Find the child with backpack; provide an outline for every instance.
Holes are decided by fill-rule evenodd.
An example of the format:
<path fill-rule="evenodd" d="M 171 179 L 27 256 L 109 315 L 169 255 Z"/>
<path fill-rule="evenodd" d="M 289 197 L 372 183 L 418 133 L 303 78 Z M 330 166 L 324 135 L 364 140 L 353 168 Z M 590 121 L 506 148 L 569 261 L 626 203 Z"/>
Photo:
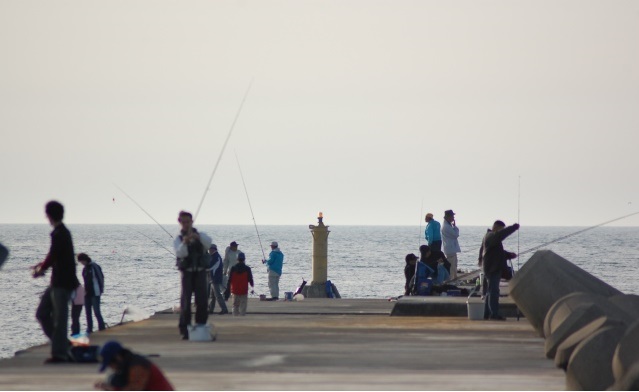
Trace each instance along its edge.
<path fill-rule="evenodd" d="M 229 276 L 228 284 L 225 293 L 225 299 L 228 300 L 232 292 L 233 296 L 233 315 L 236 316 L 240 315 L 244 316 L 246 313 L 248 298 L 248 286 L 254 287 L 254 285 L 251 268 L 245 264 L 245 254 L 241 252 L 237 256 L 238 263 L 232 267 Z"/>

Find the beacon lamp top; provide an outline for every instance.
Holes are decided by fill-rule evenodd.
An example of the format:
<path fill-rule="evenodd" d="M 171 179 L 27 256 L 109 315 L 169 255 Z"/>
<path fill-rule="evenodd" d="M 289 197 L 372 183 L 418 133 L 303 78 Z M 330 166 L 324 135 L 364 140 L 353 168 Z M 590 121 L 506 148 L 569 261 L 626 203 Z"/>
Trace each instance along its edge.
<path fill-rule="evenodd" d="M 318 222 L 321 223 L 322 223 L 323 217 L 323 213 L 321 212 L 319 212 L 318 217 Z M 311 230 L 315 228 L 317 226 L 313 225 L 309 225 L 309 229 L 311 229 Z"/>

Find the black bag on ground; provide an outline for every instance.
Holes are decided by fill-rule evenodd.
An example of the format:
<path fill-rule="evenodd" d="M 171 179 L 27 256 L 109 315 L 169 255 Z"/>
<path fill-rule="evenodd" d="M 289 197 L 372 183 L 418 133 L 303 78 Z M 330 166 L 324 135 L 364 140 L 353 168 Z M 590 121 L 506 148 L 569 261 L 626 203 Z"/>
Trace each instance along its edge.
<path fill-rule="evenodd" d="M 74 358 L 75 362 L 80 363 L 98 363 L 99 351 L 100 346 L 96 345 L 92 345 L 90 346 L 75 346 L 71 348 L 71 352 Z"/>

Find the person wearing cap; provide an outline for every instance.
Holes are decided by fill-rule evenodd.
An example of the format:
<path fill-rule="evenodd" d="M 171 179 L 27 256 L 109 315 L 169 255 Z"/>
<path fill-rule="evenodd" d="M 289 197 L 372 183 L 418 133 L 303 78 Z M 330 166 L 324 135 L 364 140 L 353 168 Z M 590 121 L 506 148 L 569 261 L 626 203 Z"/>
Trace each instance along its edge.
<path fill-rule="evenodd" d="M 488 231 L 484 237 L 482 242 L 480 259 L 487 285 L 487 291 L 485 299 L 485 318 L 493 320 L 506 320 L 500 315 L 499 308 L 499 285 L 502 275 L 502 270 L 507 267 L 507 259 L 516 257 L 516 254 L 505 251 L 503 246 L 502 241 L 519 229 L 520 225 L 516 223 L 507 227 L 503 221 L 498 220 L 493 223 L 492 230 Z"/>
<path fill-rule="evenodd" d="M 206 253 L 212 243 L 211 237 L 193 227 L 192 213 L 181 211 L 178 220 L 182 229 L 174 241 L 174 247 L 177 260 L 177 266 L 181 273 L 181 289 L 179 330 L 183 340 L 188 340 L 188 328 L 191 324 L 191 298 L 194 293 L 196 310 L 195 317 L 195 323 L 199 325 L 207 324 L 208 314 L 207 270 L 210 266 L 210 258 Z"/>
<path fill-rule="evenodd" d="M 245 264 L 245 254 L 241 252 L 238 255 L 237 264 L 230 269 L 228 284 L 225 293 L 225 298 L 227 301 L 232 293 L 233 297 L 233 315 L 236 316 L 240 315 L 243 316 L 246 314 L 248 299 L 248 286 L 254 287 L 252 272 L 251 268 Z"/>
<path fill-rule="evenodd" d="M 96 389 L 103 390 L 136 390 L 159 391 L 172 391 L 174 388 L 163 373 L 158 366 L 143 356 L 136 354 L 125 348 L 118 341 L 109 341 L 100 350 L 101 363 L 99 371 L 103 372 L 108 368 L 112 368 L 113 374 L 105 381 L 99 381 L 94 385 Z"/>
<path fill-rule="evenodd" d="M 225 254 L 223 260 L 223 271 L 224 279 L 223 286 L 226 288 L 229 276 L 230 269 L 237 264 L 240 251 L 238 248 L 239 244 L 235 241 L 232 241 L 228 247 L 226 247 Z"/>
<path fill-rule="evenodd" d="M 441 235 L 441 226 L 439 222 L 435 220 L 432 213 L 427 213 L 425 217 L 425 222 L 427 222 L 425 233 L 425 238 L 428 244 L 431 249 L 441 251 L 442 240 Z"/>
<path fill-rule="evenodd" d="M 209 253 L 212 257 L 212 266 L 209 272 L 210 285 L 209 306 L 209 313 L 212 314 L 214 313 L 216 301 L 218 302 L 221 308 L 220 315 L 229 314 L 222 292 L 223 276 L 223 261 L 218 251 L 216 244 L 212 244 L 209 249 Z"/>
<path fill-rule="evenodd" d="M 411 253 L 405 256 L 405 260 L 406 264 L 404 270 L 405 277 L 406 281 L 405 286 L 405 291 L 404 295 L 409 297 L 411 290 L 411 282 L 415 274 L 416 265 L 418 258 L 415 254 Z"/>
<path fill-rule="evenodd" d="M 459 231 L 455 221 L 455 213 L 451 210 L 446 210 L 444 216 L 444 221 L 441 230 L 442 241 L 445 257 L 450 263 L 450 279 L 456 279 L 457 275 L 457 268 L 458 262 L 457 253 L 461 252 L 458 240 L 459 235 Z"/>
<path fill-rule="evenodd" d="M 271 244 L 271 251 L 267 260 L 263 260 L 261 261 L 267 265 L 268 281 L 268 285 L 271 296 L 271 300 L 278 300 L 279 296 L 279 281 L 282 274 L 282 270 L 284 258 L 284 256 L 279 247 L 277 242 L 273 241 Z"/>

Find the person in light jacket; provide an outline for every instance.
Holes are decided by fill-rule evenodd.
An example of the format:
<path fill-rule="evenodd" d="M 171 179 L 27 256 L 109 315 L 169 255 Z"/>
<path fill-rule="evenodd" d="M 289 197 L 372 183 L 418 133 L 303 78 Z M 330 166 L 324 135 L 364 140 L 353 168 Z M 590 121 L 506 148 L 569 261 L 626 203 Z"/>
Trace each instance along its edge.
<path fill-rule="evenodd" d="M 279 281 L 282 274 L 282 271 L 284 256 L 279 247 L 277 242 L 273 241 L 271 244 L 271 251 L 268 259 L 262 261 L 267 265 L 268 279 L 268 284 L 271 296 L 271 300 L 277 300 L 279 297 Z"/>
<path fill-rule="evenodd" d="M 208 317 L 207 271 L 211 259 L 206 254 L 212 243 L 211 237 L 197 230 L 193 226 L 192 214 L 185 211 L 180 211 L 178 221 L 181 226 L 181 230 L 174 242 L 174 247 L 177 259 L 177 266 L 181 273 L 181 309 L 178 327 L 183 340 L 188 340 L 188 327 L 191 323 L 191 298 L 194 293 L 196 307 L 195 322 L 199 325 L 206 324 Z"/>
<path fill-rule="evenodd" d="M 458 262 L 457 253 L 461 252 L 458 240 L 459 234 L 459 230 L 455 222 L 455 213 L 451 210 L 446 210 L 444 217 L 444 222 L 441 229 L 441 234 L 444 252 L 446 258 L 450 263 L 450 279 L 456 279 L 457 275 L 457 268 Z"/>
<path fill-rule="evenodd" d="M 226 289 L 230 272 L 230 269 L 238 263 L 238 256 L 241 252 L 238 248 L 239 244 L 235 241 L 232 241 L 228 247 L 226 247 L 224 256 L 223 261 L 223 281 L 222 286 Z"/>

